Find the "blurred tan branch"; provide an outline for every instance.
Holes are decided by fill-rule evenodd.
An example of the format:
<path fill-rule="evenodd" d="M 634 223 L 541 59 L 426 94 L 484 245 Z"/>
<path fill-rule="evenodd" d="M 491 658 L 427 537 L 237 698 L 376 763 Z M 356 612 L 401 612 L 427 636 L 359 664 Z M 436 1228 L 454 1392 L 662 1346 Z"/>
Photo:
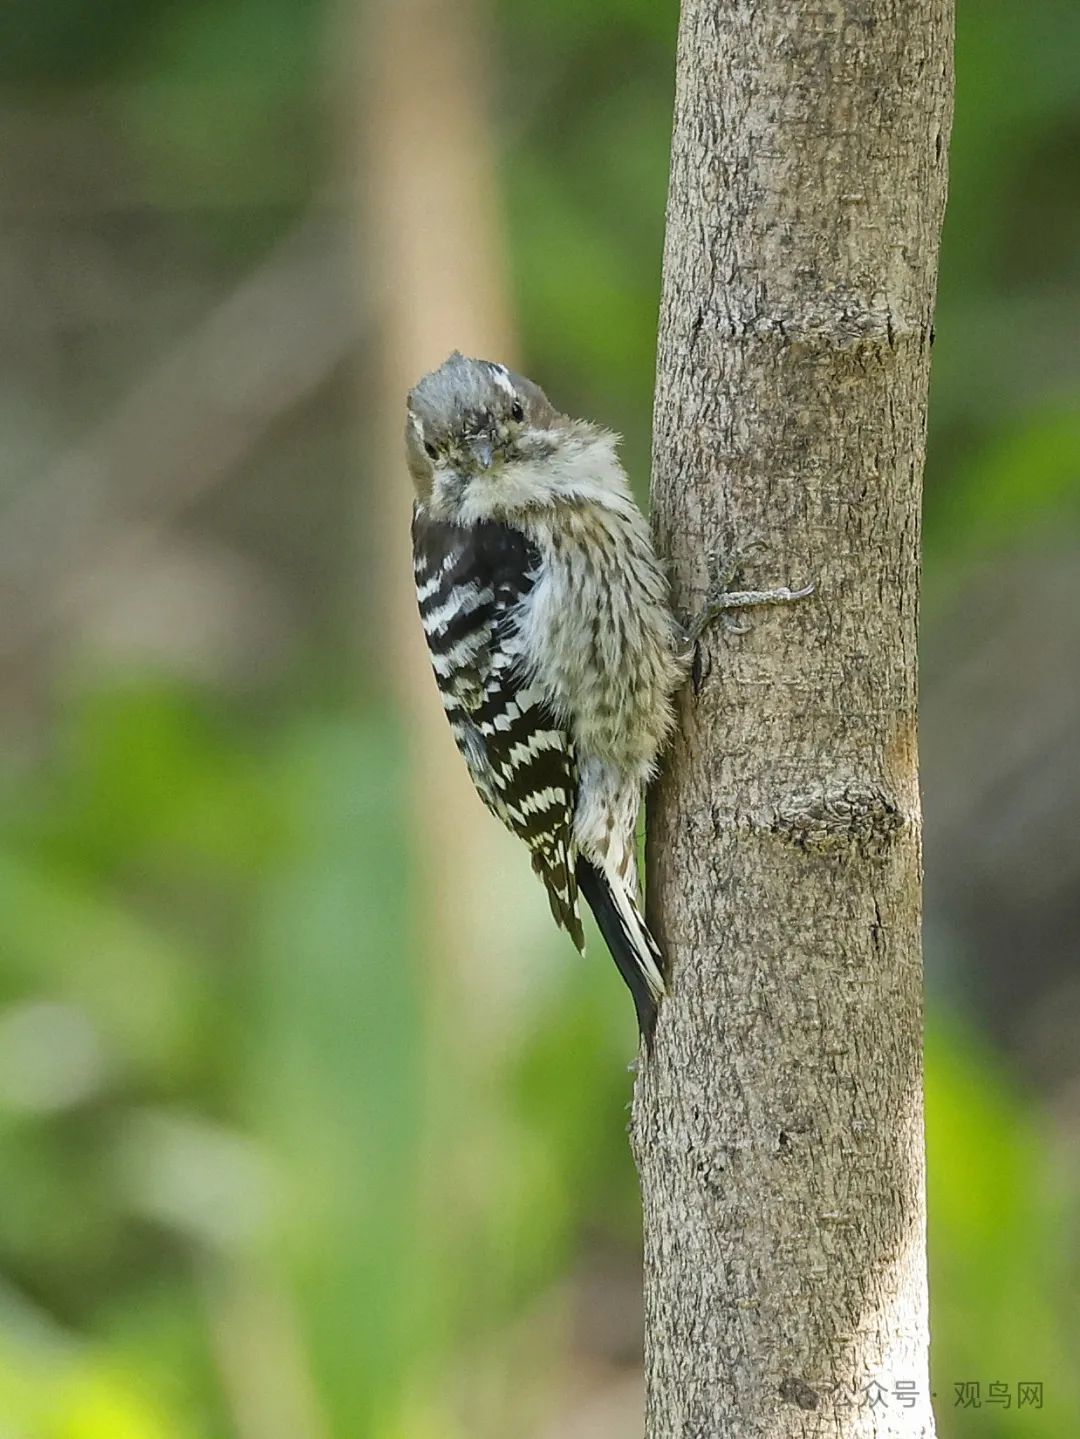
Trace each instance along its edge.
<path fill-rule="evenodd" d="M 35 485 L 21 493 L 5 512 L 0 537 L 0 586 L 6 619 L 0 637 L 0 663 L 18 661 L 34 645 L 78 622 L 86 597 L 107 586 L 112 568 L 154 545 L 178 514 L 231 474 L 276 418 L 319 388 L 355 347 L 361 328 L 361 306 L 342 294 L 341 267 L 327 262 L 336 238 L 324 215 L 306 217 L 238 287 L 134 386 L 121 402 Z"/>
<path fill-rule="evenodd" d="M 493 125 L 487 116 L 484 5 L 456 0 L 385 0 L 360 8 L 346 0 L 340 90 L 355 145 L 347 160 L 357 188 L 358 268 L 377 299 L 379 365 L 370 385 L 372 473 L 379 481 L 362 497 L 364 526 L 384 540 L 372 556 L 387 682 L 409 720 L 415 823 L 426 903 L 422 949 L 436 990 L 453 975 L 445 1001 L 457 1008 L 467 993 L 484 992 L 485 1005 L 463 1004 L 465 1023 L 484 1025 L 498 992 L 499 966 L 489 963 L 483 935 L 491 920 L 493 889 L 480 878 L 500 870 L 505 839 L 482 809 L 453 746 L 434 684 L 416 616 L 408 542 L 412 494 L 402 456 L 404 401 L 410 386 L 454 349 L 506 359 L 516 351 L 508 300 L 505 247 L 498 202 Z"/>

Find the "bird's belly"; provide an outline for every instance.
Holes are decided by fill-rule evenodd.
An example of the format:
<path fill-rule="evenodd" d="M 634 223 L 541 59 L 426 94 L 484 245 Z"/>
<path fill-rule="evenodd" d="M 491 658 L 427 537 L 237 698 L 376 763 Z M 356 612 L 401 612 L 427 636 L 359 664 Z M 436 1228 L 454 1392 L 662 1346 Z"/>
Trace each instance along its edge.
<path fill-rule="evenodd" d="M 572 728 L 578 753 L 647 776 L 670 726 L 670 697 L 678 679 L 677 665 L 670 647 L 670 617 L 612 568 L 606 574 L 591 555 L 587 562 L 551 564 L 543 569 L 519 616 L 523 648 L 533 673 Z"/>

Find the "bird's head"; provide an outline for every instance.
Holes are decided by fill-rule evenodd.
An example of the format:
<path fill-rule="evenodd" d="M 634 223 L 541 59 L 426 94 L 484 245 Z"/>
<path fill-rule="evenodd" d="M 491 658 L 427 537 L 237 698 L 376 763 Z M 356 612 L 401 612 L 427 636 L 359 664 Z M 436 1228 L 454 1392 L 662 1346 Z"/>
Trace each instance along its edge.
<path fill-rule="evenodd" d="M 539 386 L 499 364 L 465 357 L 456 352 L 436 370 L 426 376 L 409 392 L 405 438 L 408 465 L 419 497 L 436 517 L 465 524 L 490 519 L 507 520 L 542 508 L 567 489 L 566 466 L 588 445 L 612 440 L 601 431 L 557 413 Z"/>

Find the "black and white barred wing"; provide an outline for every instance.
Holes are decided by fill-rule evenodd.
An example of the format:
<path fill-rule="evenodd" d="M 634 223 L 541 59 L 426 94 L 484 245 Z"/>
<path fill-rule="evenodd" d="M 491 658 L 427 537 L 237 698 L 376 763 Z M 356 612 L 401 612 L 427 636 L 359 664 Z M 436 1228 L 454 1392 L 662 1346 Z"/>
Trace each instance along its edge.
<path fill-rule="evenodd" d="M 583 951 L 584 937 L 578 912 L 572 838 L 578 779 L 572 740 L 543 697 L 522 672 L 516 648 L 516 610 L 534 583 L 539 557 L 524 535 L 511 527 L 489 522 L 465 528 L 430 519 L 418 504 L 413 519 L 414 572 L 421 618 L 439 691 L 457 744 L 481 798 L 501 821 L 530 847 L 533 867 L 545 885 L 554 917 Z"/>

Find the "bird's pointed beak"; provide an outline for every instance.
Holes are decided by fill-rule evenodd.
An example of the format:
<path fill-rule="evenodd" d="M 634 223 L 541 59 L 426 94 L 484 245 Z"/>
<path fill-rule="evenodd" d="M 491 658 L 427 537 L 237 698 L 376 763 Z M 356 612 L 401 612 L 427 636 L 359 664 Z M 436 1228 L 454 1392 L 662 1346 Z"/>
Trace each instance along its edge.
<path fill-rule="evenodd" d="M 478 467 L 482 470 L 486 470 L 490 468 L 493 461 L 493 448 L 491 440 L 485 436 L 479 436 L 469 441 L 469 449 Z"/>

